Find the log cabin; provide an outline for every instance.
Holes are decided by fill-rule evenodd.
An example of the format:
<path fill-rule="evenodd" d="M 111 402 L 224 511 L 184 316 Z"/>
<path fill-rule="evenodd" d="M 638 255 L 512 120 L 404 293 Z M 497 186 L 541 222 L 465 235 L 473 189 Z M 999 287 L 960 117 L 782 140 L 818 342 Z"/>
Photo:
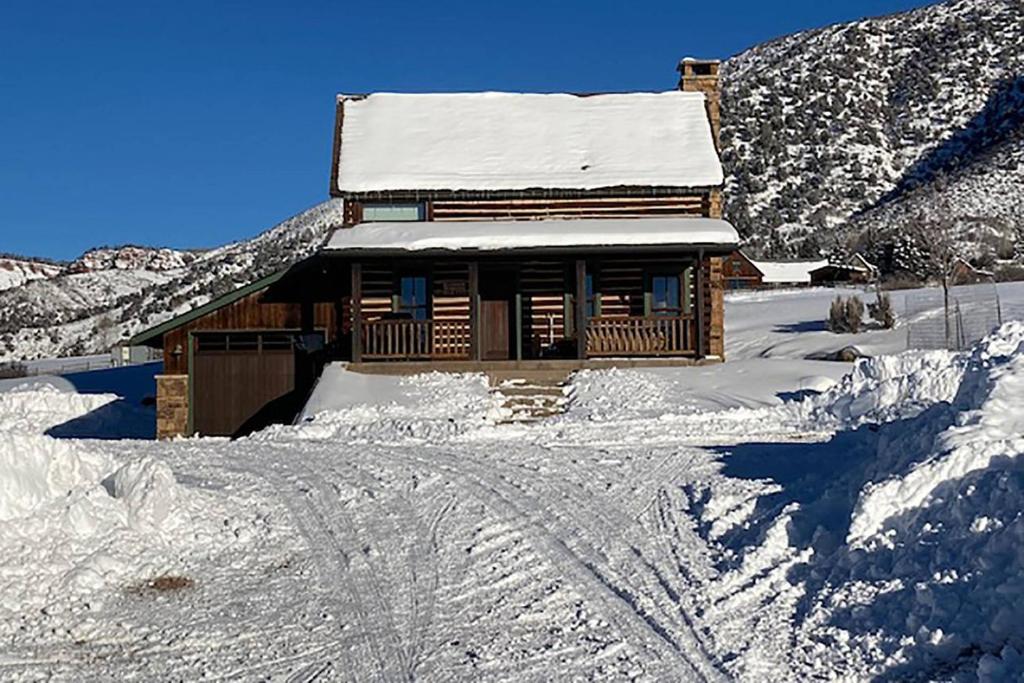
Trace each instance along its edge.
<path fill-rule="evenodd" d="M 737 290 L 760 289 L 763 285 L 764 274 L 750 258 L 742 250 L 736 250 L 723 259 L 723 279 L 728 290 Z"/>
<path fill-rule="evenodd" d="M 722 217 L 723 174 L 719 156 L 718 63 L 688 59 L 679 64 L 679 89 L 667 92 L 587 94 L 470 93 L 341 95 L 337 97 L 329 193 L 344 201 L 344 220 L 317 255 L 243 297 L 212 303 L 201 316 L 173 320 L 136 338 L 139 343 L 163 346 L 167 366 L 158 391 L 159 436 L 203 432 L 196 387 L 219 394 L 205 403 L 220 406 L 242 391 L 250 396 L 248 407 L 215 426 L 223 434 L 254 423 L 244 413 L 262 401 L 275 401 L 284 390 L 298 395 L 308 388 L 291 369 L 290 379 L 265 391 L 254 377 L 267 361 L 229 357 L 232 348 L 244 357 L 261 353 L 276 331 L 287 330 L 295 340 L 315 334 L 323 341 L 287 349 L 298 358 L 315 346 L 316 363 L 343 359 L 356 371 L 466 370 L 544 364 L 575 368 L 646 362 L 686 364 L 724 361 L 723 258 L 737 248 L 738 234 Z M 222 306 L 249 308 L 242 324 L 216 321 Z M 276 319 L 252 309 L 264 305 L 285 306 Z"/>

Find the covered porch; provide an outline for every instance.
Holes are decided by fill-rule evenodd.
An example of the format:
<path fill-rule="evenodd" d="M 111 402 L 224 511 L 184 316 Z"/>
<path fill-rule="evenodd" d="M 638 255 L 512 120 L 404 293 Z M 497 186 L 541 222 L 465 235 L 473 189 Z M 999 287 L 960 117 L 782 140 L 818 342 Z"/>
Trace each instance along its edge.
<path fill-rule="evenodd" d="M 334 257 L 343 260 L 350 275 L 345 334 L 350 341 L 350 360 L 356 364 L 419 363 L 480 363 L 654 359 L 688 362 L 721 356 L 721 308 L 713 300 L 721 297 L 720 255 L 728 250 L 716 244 L 577 245 L 519 248 L 410 249 L 407 242 L 404 248 L 336 250 Z M 583 221 L 540 221 L 511 227 L 557 231 L 551 223 L 579 223 Z M 338 233 L 367 233 L 378 226 L 362 225 Z M 678 241 L 679 224 L 709 222 L 694 219 L 672 221 Z M 425 231 L 425 224 L 403 226 L 403 230 Z M 639 241 L 637 236 L 626 234 L 615 239 Z M 464 224 L 449 224 L 446 229 L 465 229 Z"/>

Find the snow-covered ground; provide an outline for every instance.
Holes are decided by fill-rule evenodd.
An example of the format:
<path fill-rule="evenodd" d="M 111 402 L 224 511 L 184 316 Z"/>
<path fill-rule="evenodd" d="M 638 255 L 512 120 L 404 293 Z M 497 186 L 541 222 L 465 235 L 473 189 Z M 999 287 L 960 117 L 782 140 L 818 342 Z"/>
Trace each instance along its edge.
<path fill-rule="evenodd" d="M 116 397 L 80 394 L 59 383 L 37 383 L 0 392 L 0 668 L 1 679 L 481 680 L 1020 680 L 1024 671 L 1024 436 L 1024 323 L 1010 323 L 971 351 L 908 352 L 844 364 L 805 359 L 853 343 L 869 354 L 901 350 L 901 329 L 838 337 L 816 328 L 834 292 L 806 291 L 733 296 L 728 303 L 728 362 L 723 366 L 582 372 L 574 378 L 567 413 L 535 424 L 503 424 L 500 407 L 479 376 L 366 377 L 330 367 L 297 426 L 273 428 L 243 440 L 189 439 L 167 443 L 57 439 L 58 427 L 99 412 Z"/>

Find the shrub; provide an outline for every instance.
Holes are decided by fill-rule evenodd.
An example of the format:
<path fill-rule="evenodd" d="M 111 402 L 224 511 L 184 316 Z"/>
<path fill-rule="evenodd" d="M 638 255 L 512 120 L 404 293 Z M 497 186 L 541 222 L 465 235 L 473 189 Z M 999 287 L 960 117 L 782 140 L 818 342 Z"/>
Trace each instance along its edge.
<path fill-rule="evenodd" d="M 846 299 L 838 295 L 831 304 L 828 321 L 828 329 L 834 333 L 858 333 L 862 326 L 864 311 L 864 306 L 860 298 L 854 295 Z"/>
<path fill-rule="evenodd" d="M 886 329 L 892 329 L 895 325 L 895 314 L 890 295 L 884 292 L 879 291 L 876 296 L 876 301 L 872 304 L 868 304 L 868 310 L 872 319 Z"/>
<path fill-rule="evenodd" d="M 999 267 L 996 271 L 995 276 L 996 281 L 1001 282 L 1020 281 L 1024 280 L 1024 266 L 1014 264 L 1010 264 Z"/>
<path fill-rule="evenodd" d="M 5 362 L 0 364 L 0 379 L 9 379 L 26 377 L 28 374 L 28 370 L 27 366 L 19 362 Z"/>

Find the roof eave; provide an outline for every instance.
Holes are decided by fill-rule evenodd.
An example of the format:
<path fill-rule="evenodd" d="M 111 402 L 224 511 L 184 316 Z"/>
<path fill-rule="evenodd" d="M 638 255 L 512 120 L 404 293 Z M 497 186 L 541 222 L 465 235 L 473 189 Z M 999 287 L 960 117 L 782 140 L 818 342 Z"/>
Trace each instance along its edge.
<path fill-rule="evenodd" d="M 695 242 L 691 243 L 673 243 L 642 245 L 603 245 L 512 247 L 499 249 L 467 248 L 435 248 L 414 250 L 398 248 L 324 248 L 321 253 L 327 257 L 346 259 L 406 257 L 411 258 L 462 257 L 497 257 L 513 255 L 544 255 L 548 256 L 620 253 L 624 251 L 631 253 L 657 253 L 667 250 L 690 251 L 695 252 L 701 250 L 715 254 L 720 253 L 728 253 L 736 249 L 738 243 Z"/>

